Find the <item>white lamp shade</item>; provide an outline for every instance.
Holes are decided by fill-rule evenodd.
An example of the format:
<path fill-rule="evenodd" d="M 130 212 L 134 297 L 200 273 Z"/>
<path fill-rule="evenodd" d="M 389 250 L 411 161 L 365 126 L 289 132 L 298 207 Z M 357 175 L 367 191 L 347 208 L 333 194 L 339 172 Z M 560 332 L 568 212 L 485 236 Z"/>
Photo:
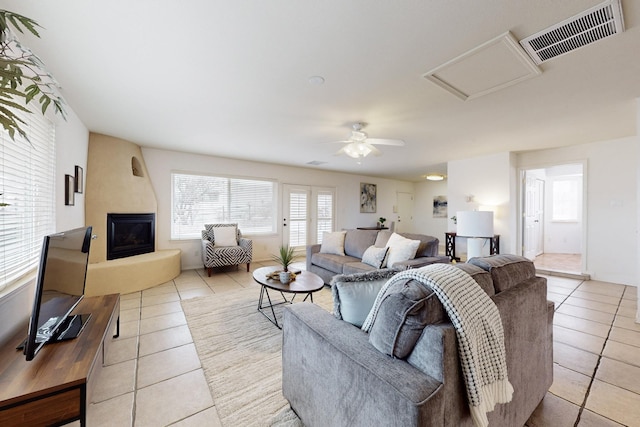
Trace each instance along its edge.
<path fill-rule="evenodd" d="M 467 237 L 482 237 L 489 238 L 494 236 L 493 221 L 493 211 L 459 211 L 456 213 L 457 223 L 457 235 Z"/>

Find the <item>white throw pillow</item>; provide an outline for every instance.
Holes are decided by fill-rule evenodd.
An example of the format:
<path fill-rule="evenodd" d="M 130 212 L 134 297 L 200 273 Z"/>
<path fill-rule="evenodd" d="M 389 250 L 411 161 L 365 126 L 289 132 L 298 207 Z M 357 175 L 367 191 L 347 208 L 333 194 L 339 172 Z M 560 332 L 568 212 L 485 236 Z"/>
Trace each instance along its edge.
<path fill-rule="evenodd" d="M 237 231 L 236 227 L 213 227 L 214 239 L 214 247 L 219 247 L 238 246 L 237 241 Z"/>
<path fill-rule="evenodd" d="M 323 232 L 323 237 L 321 246 L 320 253 L 330 254 L 334 254 L 343 256 L 345 255 L 344 248 L 344 243 L 345 239 L 346 231 L 339 231 L 337 232 Z"/>
<path fill-rule="evenodd" d="M 420 240 L 410 240 L 394 232 L 389 239 L 386 246 L 389 248 L 386 261 L 386 266 L 393 267 L 393 264 L 397 262 L 406 261 L 415 258 L 416 253 L 420 244 Z"/>
<path fill-rule="evenodd" d="M 371 266 L 377 269 L 381 268 L 385 259 L 385 257 L 389 248 L 385 247 L 380 248 L 373 246 L 371 246 L 365 250 L 362 258 L 362 262 Z"/>

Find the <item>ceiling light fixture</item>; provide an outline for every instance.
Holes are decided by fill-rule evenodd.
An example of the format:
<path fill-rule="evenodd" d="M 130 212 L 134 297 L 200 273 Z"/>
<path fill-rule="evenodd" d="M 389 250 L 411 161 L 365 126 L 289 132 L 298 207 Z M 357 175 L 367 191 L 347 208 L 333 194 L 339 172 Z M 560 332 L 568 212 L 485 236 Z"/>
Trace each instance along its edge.
<path fill-rule="evenodd" d="M 441 174 L 429 174 L 425 176 L 426 180 L 433 181 L 440 181 L 444 180 L 445 176 Z"/>
<path fill-rule="evenodd" d="M 371 148 L 365 143 L 360 141 L 354 141 L 343 147 L 343 151 L 349 156 L 356 159 L 360 159 L 365 157 L 372 152 Z"/>

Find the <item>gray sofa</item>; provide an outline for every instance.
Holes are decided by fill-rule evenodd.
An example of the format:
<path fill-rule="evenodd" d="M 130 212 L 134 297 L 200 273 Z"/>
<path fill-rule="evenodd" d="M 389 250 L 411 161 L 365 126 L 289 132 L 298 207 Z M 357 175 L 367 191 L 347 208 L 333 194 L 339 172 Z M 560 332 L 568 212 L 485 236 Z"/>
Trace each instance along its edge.
<path fill-rule="evenodd" d="M 393 232 L 386 230 L 365 230 L 351 229 L 346 231 L 344 246 L 345 256 L 332 254 L 320 253 L 321 245 L 317 244 L 306 246 L 306 270 L 314 273 L 320 276 L 326 284 L 330 283 L 332 278 L 338 274 L 349 274 L 375 270 L 372 266 L 361 262 L 365 250 L 371 246 L 384 247 Z M 419 234 L 399 233 L 397 234 L 412 240 L 420 240 L 420 245 L 417 250 L 415 258 L 410 260 L 396 263 L 387 267 L 403 270 L 410 268 L 417 268 L 429 264 L 442 262 L 449 263 L 449 256 L 438 255 L 439 241 L 436 237 Z"/>
<path fill-rule="evenodd" d="M 455 330 L 438 299 L 431 294 L 425 307 L 427 324 L 410 354 L 404 359 L 392 358 L 373 347 L 367 333 L 313 304 L 303 303 L 286 307 L 284 314 L 283 345 L 283 394 L 306 426 L 473 426 L 459 360 Z M 457 264 L 471 275 L 496 304 L 503 323 L 508 375 L 514 390 L 511 402 L 497 405 L 488 415 L 489 426 L 523 426 L 552 384 L 553 372 L 552 321 L 555 306 L 546 300 L 546 278 L 536 277 L 533 263 L 522 257 L 511 255 L 496 255 L 489 257 L 472 259 L 469 264 Z"/>

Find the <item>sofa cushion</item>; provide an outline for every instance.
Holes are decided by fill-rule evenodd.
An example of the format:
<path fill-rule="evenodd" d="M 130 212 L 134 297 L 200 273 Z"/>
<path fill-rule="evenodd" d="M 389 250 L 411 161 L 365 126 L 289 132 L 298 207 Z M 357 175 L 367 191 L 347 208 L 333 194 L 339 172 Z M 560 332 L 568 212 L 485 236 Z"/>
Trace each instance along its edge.
<path fill-rule="evenodd" d="M 415 257 L 430 257 L 438 255 L 438 250 L 439 240 L 432 236 L 419 234 L 405 233 L 396 233 L 401 236 L 411 240 L 419 240 L 420 244 L 416 252 Z M 380 247 L 386 246 L 389 239 L 394 232 L 387 230 L 383 230 L 379 232 L 375 242 L 375 246 Z"/>
<path fill-rule="evenodd" d="M 483 269 L 475 265 L 467 263 L 458 263 L 454 265 L 460 269 L 464 271 L 472 277 L 478 284 L 490 297 L 495 295 L 495 291 L 492 278 L 490 273 Z"/>
<path fill-rule="evenodd" d="M 398 272 L 387 268 L 382 270 L 376 270 L 364 273 L 336 275 L 330 282 L 333 299 L 333 312 L 335 317 L 350 323 L 358 327 L 361 327 L 371 308 L 381 287 L 386 283 L 388 279 Z"/>
<path fill-rule="evenodd" d="M 390 237 L 393 233 L 392 231 L 386 230 L 382 230 L 378 232 L 378 233 L 375 240 L 374 245 L 378 247 L 386 247 L 386 245 Z"/>
<path fill-rule="evenodd" d="M 389 248 L 387 256 L 386 265 L 393 268 L 394 263 L 413 259 L 420 244 L 420 240 L 411 240 L 401 236 L 394 232 L 389 239 L 386 245 Z"/>
<path fill-rule="evenodd" d="M 388 249 L 387 247 L 378 248 L 372 245 L 365 251 L 362 258 L 362 262 L 371 266 L 377 269 L 381 268 L 385 259 Z"/>
<path fill-rule="evenodd" d="M 374 347 L 385 354 L 399 358 L 404 358 L 409 355 L 427 324 L 439 322 L 446 316 L 440 302 L 432 291 L 413 279 L 408 279 L 403 283 L 401 288 L 386 294 L 381 299 L 376 316 L 370 331 L 369 340 Z"/>
<path fill-rule="evenodd" d="M 312 255 L 312 264 L 330 271 L 337 273 L 342 273 L 344 264 L 354 262 L 352 263 L 360 262 L 360 259 L 352 257 L 347 256 L 343 256 L 332 254 L 316 253 Z"/>
<path fill-rule="evenodd" d="M 343 265 L 342 274 L 354 274 L 372 271 L 377 269 L 369 265 L 362 262 L 348 262 Z"/>
<path fill-rule="evenodd" d="M 361 259 L 366 249 L 374 244 L 378 231 L 376 230 L 364 230 L 352 229 L 346 231 L 345 242 L 345 254 L 354 257 Z"/>
<path fill-rule="evenodd" d="M 490 272 L 496 293 L 506 290 L 530 278 L 535 277 L 536 272 L 535 267 L 533 262 L 522 256 L 507 254 L 473 258 L 468 262 Z"/>
<path fill-rule="evenodd" d="M 419 240 L 420 244 L 416 252 L 415 257 L 429 257 L 438 255 L 438 250 L 439 240 L 435 237 L 427 235 L 406 233 L 400 233 L 404 237 L 413 240 Z"/>
<path fill-rule="evenodd" d="M 321 246 L 320 253 L 340 255 L 344 256 L 345 252 L 344 248 L 346 231 L 340 231 L 336 232 L 323 232 L 323 237 Z"/>

